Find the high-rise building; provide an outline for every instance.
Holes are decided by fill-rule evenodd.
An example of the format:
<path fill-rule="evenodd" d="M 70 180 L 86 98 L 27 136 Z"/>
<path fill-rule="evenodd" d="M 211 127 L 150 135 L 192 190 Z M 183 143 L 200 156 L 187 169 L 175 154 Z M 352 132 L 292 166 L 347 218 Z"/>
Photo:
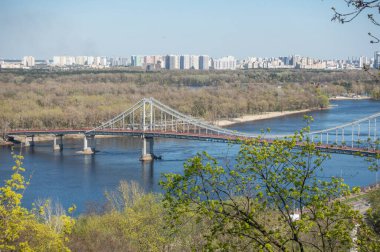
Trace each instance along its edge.
<path fill-rule="evenodd" d="M 121 57 L 117 57 L 115 58 L 111 58 L 110 61 L 110 65 L 114 67 L 117 66 L 128 66 L 129 64 L 129 60 L 130 59 Z"/>
<path fill-rule="evenodd" d="M 188 55 L 181 55 L 180 58 L 180 68 L 181 70 L 190 69 L 190 56 Z"/>
<path fill-rule="evenodd" d="M 92 65 L 94 64 L 94 57 L 92 56 L 88 56 L 87 59 L 87 65 L 91 66 Z"/>
<path fill-rule="evenodd" d="M 75 65 L 75 57 L 71 56 L 67 56 L 65 57 L 66 59 L 66 65 L 71 65 L 69 66 L 74 65 Z"/>
<path fill-rule="evenodd" d="M 301 56 L 299 55 L 293 55 L 292 58 L 291 62 L 294 67 L 298 66 L 296 65 L 299 64 L 301 63 Z"/>
<path fill-rule="evenodd" d="M 370 64 L 369 63 L 369 61 L 367 57 L 365 56 L 361 56 L 359 59 L 359 67 L 362 68 L 366 65 Z"/>
<path fill-rule="evenodd" d="M 165 68 L 169 70 L 178 69 L 179 69 L 179 57 L 176 55 L 167 55 L 165 58 Z"/>
<path fill-rule="evenodd" d="M 143 64 L 143 59 L 142 57 L 137 55 L 133 55 L 132 57 L 131 55 L 131 64 L 132 66 L 141 67 Z"/>
<path fill-rule="evenodd" d="M 76 56 L 75 59 L 75 64 L 78 65 L 85 65 L 86 61 L 87 61 L 87 57 L 85 56 Z"/>
<path fill-rule="evenodd" d="M 219 59 L 215 59 L 214 62 L 214 69 L 219 70 L 235 70 L 236 68 L 236 60 L 233 56 L 229 56 L 227 57 L 223 57 Z"/>
<path fill-rule="evenodd" d="M 94 61 L 93 65 L 97 65 L 96 66 L 100 65 L 101 58 L 99 56 L 95 56 L 97 57 L 94 57 Z"/>
<path fill-rule="evenodd" d="M 35 58 L 32 56 L 24 56 L 22 62 L 23 65 L 27 67 L 31 67 L 35 66 Z"/>
<path fill-rule="evenodd" d="M 190 58 L 190 69 L 193 69 L 198 70 L 199 68 L 199 56 L 195 55 L 191 55 Z"/>
<path fill-rule="evenodd" d="M 202 70 L 209 70 L 209 56 L 205 55 L 201 55 L 199 58 L 199 69 Z"/>
<path fill-rule="evenodd" d="M 373 67 L 377 69 L 380 69 L 380 51 L 376 51 L 374 55 L 374 60 Z"/>
<path fill-rule="evenodd" d="M 75 65 L 76 63 L 76 57 L 70 56 L 53 56 L 53 65 L 58 66 L 66 66 Z"/>
<path fill-rule="evenodd" d="M 143 59 L 143 65 L 146 65 L 144 66 L 148 65 L 155 64 L 155 56 L 144 56 Z"/>
<path fill-rule="evenodd" d="M 59 66 L 60 64 L 60 56 L 53 56 L 53 65 Z"/>

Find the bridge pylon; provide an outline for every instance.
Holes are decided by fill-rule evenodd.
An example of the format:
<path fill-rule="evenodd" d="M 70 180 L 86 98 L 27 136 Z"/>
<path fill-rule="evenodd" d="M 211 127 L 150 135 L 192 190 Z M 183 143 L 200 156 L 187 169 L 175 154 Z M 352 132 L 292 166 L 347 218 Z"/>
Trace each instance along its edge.
<path fill-rule="evenodd" d="M 53 142 L 53 150 L 56 151 L 62 151 L 63 149 L 63 135 L 59 135 L 60 139 L 60 141 L 58 145 L 57 142 L 57 135 L 54 135 Z"/>
<path fill-rule="evenodd" d="M 35 144 L 34 139 L 34 135 L 31 136 L 25 136 L 24 143 L 24 147 L 34 147 Z M 29 141 L 29 137 L 31 138 L 31 141 Z"/>
<path fill-rule="evenodd" d="M 83 154 L 87 154 L 89 155 L 94 154 L 95 150 L 94 146 L 92 149 L 88 144 L 88 140 L 87 138 L 88 136 L 84 135 L 83 142 L 84 140 L 83 145 Z M 90 137 L 94 138 L 92 139 L 93 141 L 91 142 L 94 142 L 95 136 L 90 136 Z"/>
<path fill-rule="evenodd" d="M 142 151 L 140 159 L 140 161 L 151 161 L 155 159 L 154 150 L 153 152 L 154 146 L 154 138 L 152 137 L 147 137 L 144 135 L 141 136 L 142 140 Z M 149 145 L 149 150 L 147 147 L 147 141 Z"/>

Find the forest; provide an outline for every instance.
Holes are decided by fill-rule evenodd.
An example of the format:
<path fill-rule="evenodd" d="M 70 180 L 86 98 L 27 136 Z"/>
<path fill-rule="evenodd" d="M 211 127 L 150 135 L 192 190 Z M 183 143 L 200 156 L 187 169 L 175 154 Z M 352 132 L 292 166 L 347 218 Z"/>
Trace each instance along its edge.
<path fill-rule="evenodd" d="M 326 108 L 328 104 L 328 98 L 338 95 L 356 94 L 361 95 L 369 95 L 376 99 L 380 98 L 380 89 L 377 84 L 377 79 L 363 71 L 326 71 L 292 70 L 206 71 L 161 71 L 153 72 L 116 70 L 82 71 L 67 72 L 63 71 L 4 71 L 0 72 L 0 126 L 3 132 L 7 129 L 26 128 L 71 128 L 90 127 L 98 125 L 102 122 L 127 109 L 143 97 L 152 97 L 187 114 L 205 119 L 211 122 L 220 119 L 233 118 L 248 114 L 258 114 L 263 112 Z"/>

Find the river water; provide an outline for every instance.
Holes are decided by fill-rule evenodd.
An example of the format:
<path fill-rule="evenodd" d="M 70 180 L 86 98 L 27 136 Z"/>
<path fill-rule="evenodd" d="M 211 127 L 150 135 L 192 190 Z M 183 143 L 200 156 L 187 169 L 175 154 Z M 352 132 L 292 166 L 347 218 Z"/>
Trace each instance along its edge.
<path fill-rule="evenodd" d="M 65 139 L 63 152 L 53 152 L 52 147 L 52 142 L 37 142 L 36 146 L 22 149 L 16 147 L 14 151 L 25 155 L 24 166 L 26 168 L 25 177 L 30 178 L 30 184 L 24 193 L 23 203 L 28 209 L 35 200 L 49 198 L 54 201 L 58 201 L 67 209 L 72 203 L 78 206 L 77 214 L 85 212 L 87 207 L 93 203 L 101 204 L 104 200 L 104 191 L 109 190 L 115 190 L 121 180 L 136 181 L 148 192 L 161 192 L 159 182 L 163 173 L 173 172 L 181 173 L 183 169 L 183 163 L 198 152 L 206 151 L 220 160 L 223 165 L 232 162 L 240 146 L 219 143 L 173 139 L 155 139 L 155 155 L 162 155 L 163 159 L 148 163 L 143 163 L 139 161 L 141 145 L 140 139 L 132 137 L 119 137 L 117 138 L 101 138 L 96 140 L 96 147 L 99 152 L 92 156 L 82 155 L 75 153 L 83 147 L 81 139 Z M 327 110 L 310 112 L 315 121 L 311 126 L 312 131 L 331 127 L 356 120 L 375 113 L 380 112 L 380 101 L 362 100 L 349 100 L 345 101 L 333 101 L 331 109 Z M 362 158 L 346 155 L 333 154 L 331 160 L 324 162 L 321 177 L 342 176 L 350 186 L 364 186 L 377 182 L 377 174 L 368 170 L 369 164 Z M 303 113 L 282 117 L 234 125 L 229 127 L 231 129 L 251 133 L 260 133 L 261 129 L 271 128 L 271 134 L 290 134 L 304 126 Z M 13 164 L 10 147 L 0 147 L 0 177 L 2 181 L 9 178 Z"/>

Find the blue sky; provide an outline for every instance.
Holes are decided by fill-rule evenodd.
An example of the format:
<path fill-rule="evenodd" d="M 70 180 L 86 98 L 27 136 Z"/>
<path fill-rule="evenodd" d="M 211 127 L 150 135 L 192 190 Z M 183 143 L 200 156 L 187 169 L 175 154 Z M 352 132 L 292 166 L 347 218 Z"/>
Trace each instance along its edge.
<path fill-rule="evenodd" d="M 42 0 L 0 0 L 0 58 L 19 58 L 25 55 L 32 55 L 38 58 L 50 58 L 54 55 L 85 55 L 128 56 L 134 54 L 206 54 L 216 57 L 231 55 L 242 58 L 249 56 L 283 56 L 297 54 L 319 58 L 344 58 L 363 55 L 371 56 L 380 45 L 369 44 L 368 32 L 376 33 L 380 28 L 371 25 L 363 15 L 355 21 L 344 25 L 330 21 L 333 14 L 331 6 L 344 9 L 343 0 L 209 0 L 102 0 L 68 0 L 64 1 Z"/>

